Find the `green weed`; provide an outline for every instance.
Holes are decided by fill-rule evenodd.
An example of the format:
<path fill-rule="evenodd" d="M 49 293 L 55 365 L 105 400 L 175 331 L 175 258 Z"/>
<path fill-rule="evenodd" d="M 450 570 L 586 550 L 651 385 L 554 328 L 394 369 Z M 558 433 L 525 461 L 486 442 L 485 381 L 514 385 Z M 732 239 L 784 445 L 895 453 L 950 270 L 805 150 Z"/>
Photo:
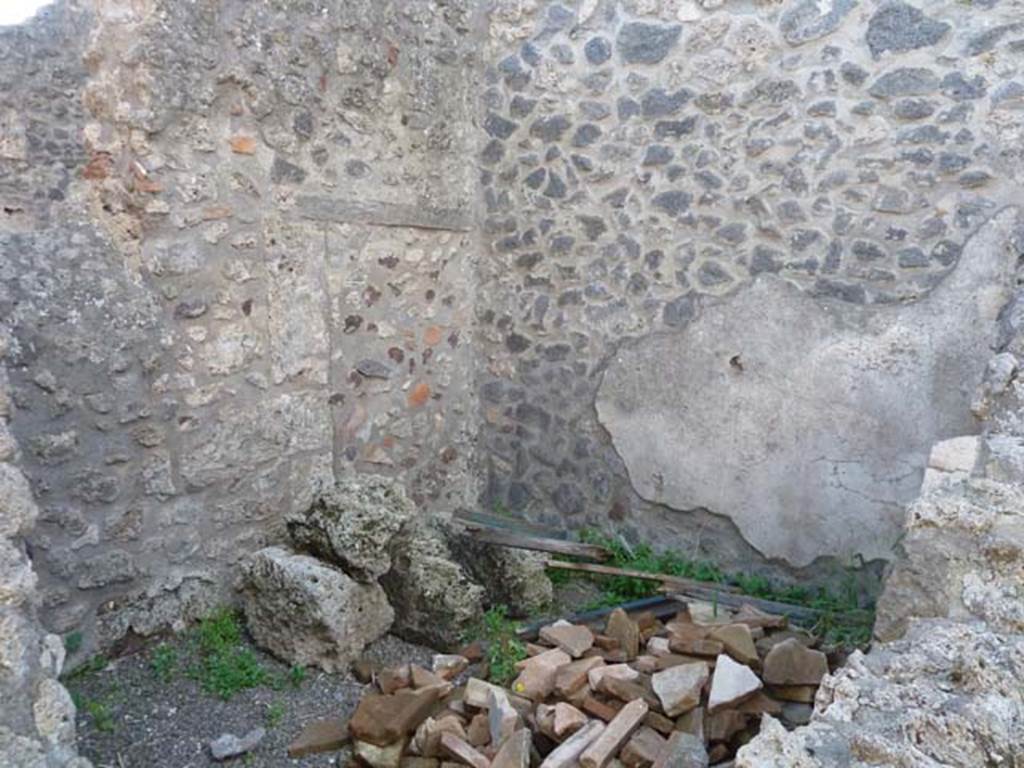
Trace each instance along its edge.
<path fill-rule="evenodd" d="M 101 701 L 92 699 L 83 699 L 79 696 L 73 696 L 73 700 L 77 708 L 87 713 L 92 720 L 94 725 L 98 731 L 108 733 L 114 731 L 116 726 L 115 721 L 107 704 Z"/>
<path fill-rule="evenodd" d="M 564 585 L 570 583 L 573 579 L 575 575 L 573 572 L 567 570 L 557 569 L 549 569 L 547 573 L 549 579 L 553 585 L 558 586 Z"/>
<path fill-rule="evenodd" d="M 274 702 L 268 705 L 265 717 L 266 727 L 269 729 L 275 728 L 282 720 L 286 712 L 285 706 L 279 702 Z"/>
<path fill-rule="evenodd" d="M 307 671 L 305 667 L 298 665 L 293 665 L 288 673 L 289 681 L 294 688 L 299 688 L 305 680 L 307 676 Z"/>
<path fill-rule="evenodd" d="M 65 650 L 68 655 L 71 655 L 75 653 L 81 648 L 83 640 L 83 636 L 81 632 L 77 631 L 73 631 L 64 637 L 64 644 Z"/>
<path fill-rule="evenodd" d="M 109 666 L 109 660 L 102 654 L 97 654 L 63 677 L 67 681 L 81 680 L 104 670 Z"/>
<path fill-rule="evenodd" d="M 874 611 L 861 605 L 855 575 L 848 569 L 841 589 L 836 594 L 822 587 L 816 590 L 792 585 L 778 585 L 762 575 L 741 572 L 727 573 L 713 563 L 705 560 L 692 560 L 675 551 L 656 552 L 647 544 L 630 546 L 623 541 L 586 528 L 580 534 L 581 541 L 602 546 L 610 551 L 611 557 L 607 564 L 619 568 L 681 577 L 698 581 L 738 587 L 744 594 L 759 598 L 814 608 L 824 613 L 814 630 L 828 642 L 845 645 L 864 646 L 870 642 Z M 621 576 L 588 576 L 601 586 L 602 594 L 588 609 L 610 606 L 655 595 L 658 590 L 657 582 Z M 845 615 L 859 610 L 858 620 L 852 623 Z M 562 582 L 575 575 L 570 572 L 562 571 Z"/>
<path fill-rule="evenodd" d="M 158 678 L 164 683 L 168 683 L 172 680 L 177 667 L 178 661 L 176 649 L 162 642 L 154 651 L 150 661 L 150 665 Z"/>
<path fill-rule="evenodd" d="M 188 673 L 199 682 L 204 691 L 227 700 L 242 690 L 270 683 L 270 675 L 260 664 L 253 652 L 242 644 L 241 626 L 237 614 L 232 610 L 226 607 L 200 622 L 192 637 L 192 644 L 195 651 L 195 661 Z"/>
<path fill-rule="evenodd" d="M 471 634 L 473 639 L 479 639 L 486 644 L 486 656 L 490 680 L 498 685 L 507 686 L 518 675 L 514 665 L 527 657 L 526 645 L 516 637 L 517 627 L 508 617 L 507 606 L 499 605 L 488 610 L 483 616 L 478 626 Z"/>

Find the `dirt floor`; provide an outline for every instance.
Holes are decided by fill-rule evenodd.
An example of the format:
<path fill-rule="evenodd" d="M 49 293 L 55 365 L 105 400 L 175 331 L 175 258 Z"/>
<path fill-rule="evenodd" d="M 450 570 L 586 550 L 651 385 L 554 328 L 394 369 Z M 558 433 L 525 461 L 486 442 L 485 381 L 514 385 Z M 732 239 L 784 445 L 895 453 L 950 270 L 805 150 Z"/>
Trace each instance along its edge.
<path fill-rule="evenodd" d="M 349 753 L 328 753 L 292 761 L 286 754 L 287 746 L 308 722 L 326 717 L 351 715 L 365 688 L 350 674 L 327 674 L 309 667 L 302 682 L 293 685 L 290 676 L 291 668 L 243 640 L 277 684 L 242 690 L 226 701 L 208 693 L 183 670 L 190 653 L 187 636 L 149 641 L 135 652 L 110 661 L 105 670 L 81 672 L 64 681 L 77 703 L 79 752 L 93 761 L 97 768 L 202 768 L 219 764 L 210 757 L 209 742 L 227 732 L 241 737 L 256 727 L 265 727 L 267 734 L 257 748 L 245 756 L 230 760 L 225 764 L 263 768 L 346 765 Z M 383 667 L 413 662 L 429 668 L 434 650 L 387 636 L 367 648 L 365 656 Z M 576 580 L 556 587 L 554 604 L 545 613 L 547 617 L 569 616 L 581 606 L 591 605 L 600 592 L 592 583 Z M 171 674 L 160 675 L 160 645 L 166 645 L 178 661 Z"/>
<path fill-rule="evenodd" d="M 159 643 L 153 643 L 136 653 L 113 661 L 106 669 L 76 676 L 65 682 L 79 703 L 78 732 L 80 753 L 92 760 L 97 768 L 196 768 L 218 765 L 210 756 L 208 742 L 226 732 L 240 736 L 261 725 L 268 733 L 255 750 L 226 764 L 269 768 L 281 766 L 331 766 L 346 763 L 347 753 L 329 753 L 292 761 L 286 754 L 286 747 L 308 722 L 333 715 L 350 715 L 365 688 L 349 674 L 328 674 L 309 668 L 304 679 L 296 685 L 289 680 L 290 667 L 253 648 L 262 666 L 285 683 L 240 691 L 227 702 L 203 691 L 198 682 L 179 672 L 165 682 L 152 666 Z M 434 651 L 387 636 L 368 648 L 365 656 L 386 666 L 412 661 L 428 667 Z M 183 637 L 166 641 L 169 646 L 185 652 Z"/>

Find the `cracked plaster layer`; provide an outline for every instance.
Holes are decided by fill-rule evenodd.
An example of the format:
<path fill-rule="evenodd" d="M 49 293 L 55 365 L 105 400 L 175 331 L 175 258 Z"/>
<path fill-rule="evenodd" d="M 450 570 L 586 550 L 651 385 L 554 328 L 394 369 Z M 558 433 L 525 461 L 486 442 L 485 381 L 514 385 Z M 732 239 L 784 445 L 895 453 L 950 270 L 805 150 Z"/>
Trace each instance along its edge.
<path fill-rule="evenodd" d="M 969 405 L 996 340 L 998 314 L 1010 297 L 1015 254 L 1009 240 L 1021 223 L 1016 209 L 1006 209 L 968 240 L 959 266 L 929 297 L 907 306 L 870 309 L 837 301 L 815 301 L 775 277 L 764 277 L 733 298 L 704 306 L 697 319 L 681 332 L 648 337 L 635 344 L 623 344 L 606 370 L 597 401 L 598 414 L 628 469 L 633 486 L 645 499 L 680 509 L 703 507 L 728 515 L 761 553 L 803 566 L 820 556 L 890 558 L 902 525 L 904 504 L 916 497 L 932 443 L 976 429 Z"/>
<path fill-rule="evenodd" d="M 1005 206 L 1017 203 L 1024 174 L 1024 31 L 1019 0 L 713 2 L 701 0 L 498 0 L 494 5 L 478 114 L 483 246 L 477 312 L 480 354 L 481 450 L 486 476 L 485 501 L 528 519 L 574 529 L 594 528 L 779 578 L 821 579 L 833 564 L 814 560 L 820 554 L 890 558 L 901 503 L 914 495 L 931 439 L 977 430 L 965 402 L 975 375 L 905 381 L 963 361 L 964 345 L 953 337 L 987 338 L 985 330 L 944 318 L 942 309 L 908 309 L 956 277 L 968 238 Z M 651 401 L 649 430 L 612 414 L 604 378 Z M 814 356 L 831 366 L 824 338 L 831 333 L 866 365 L 864 388 L 840 387 L 843 374 L 859 386 L 860 369 L 812 370 Z M 761 364 L 757 340 L 773 331 L 784 359 Z M 888 380 L 874 363 L 909 367 Z M 622 354 L 637 364 L 627 374 L 615 360 Z M 702 312 L 733 321 L 716 329 Z M 738 352 L 744 373 L 727 363 Z M 878 559 L 861 573 L 881 571 Z"/>

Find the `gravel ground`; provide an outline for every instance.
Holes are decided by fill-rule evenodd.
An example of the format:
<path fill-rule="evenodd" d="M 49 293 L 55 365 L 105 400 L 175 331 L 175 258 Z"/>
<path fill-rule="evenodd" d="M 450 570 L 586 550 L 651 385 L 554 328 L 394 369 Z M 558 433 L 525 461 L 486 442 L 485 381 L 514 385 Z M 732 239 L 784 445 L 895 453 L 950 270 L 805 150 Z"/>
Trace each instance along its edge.
<path fill-rule="evenodd" d="M 198 683 L 179 670 L 166 683 L 152 668 L 155 650 L 163 642 L 175 649 L 178 659 L 188 658 L 186 638 L 176 637 L 148 643 L 134 652 L 111 661 L 105 670 L 78 675 L 64 682 L 79 702 L 77 726 L 80 753 L 92 760 L 97 768 L 203 768 L 219 765 L 209 754 L 209 742 L 227 732 L 241 737 L 256 727 L 265 727 L 268 733 L 254 751 L 225 764 L 261 768 L 347 765 L 348 752 L 328 753 L 295 760 L 287 758 L 287 746 L 308 722 L 326 717 L 351 715 L 366 687 L 349 674 L 328 674 L 310 667 L 300 685 L 265 686 L 241 691 L 226 701 L 203 691 Z M 434 650 L 387 636 L 367 648 L 365 656 L 383 667 L 414 661 L 428 668 Z M 596 586 L 586 581 L 576 580 L 556 587 L 554 603 L 545 615 L 551 618 L 569 615 L 601 594 Z M 247 642 L 272 677 L 287 680 L 290 667 Z"/>
<path fill-rule="evenodd" d="M 351 714 L 365 687 L 348 674 L 327 674 L 311 668 L 297 687 L 287 683 L 277 689 L 266 687 L 243 690 L 226 702 L 203 691 L 197 682 L 178 672 L 168 683 L 161 680 L 150 665 L 157 642 L 133 654 L 112 661 L 106 669 L 76 677 L 65 682 L 79 702 L 99 702 L 106 708 L 100 719 L 107 729 L 102 731 L 87 706 L 80 706 L 77 723 L 80 753 L 92 760 L 97 768 L 202 768 L 219 764 L 210 757 L 208 743 L 226 732 L 241 736 L 260 725 L 267 729 L 266 737 L 249 755 L 227 762 L 239 766 L 266 768 L 345 765 L 347 753 L 328 753 L 295 760 L 287 757 L 286 747 L 308 722 L 325 717 Z M 386 666 L 412 661 L 428 667 L 434 651 L 387 636 L 368 648 L 365 656 Z M 273 675 L 287 678 L 289 666 L 254 648 L 263 666 Z M 184 640 L 176 637 L 166 642 L 183 654 Z"/>

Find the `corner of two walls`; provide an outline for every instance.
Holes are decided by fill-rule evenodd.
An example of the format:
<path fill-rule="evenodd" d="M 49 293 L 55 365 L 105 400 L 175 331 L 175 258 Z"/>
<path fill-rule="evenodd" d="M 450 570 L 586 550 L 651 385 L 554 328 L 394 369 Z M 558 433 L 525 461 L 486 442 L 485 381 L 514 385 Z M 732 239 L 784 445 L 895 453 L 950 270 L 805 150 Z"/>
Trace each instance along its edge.
<path fill-rule="evenodd" d="M 1011 296 L 1013 265 L 997 214 L 1020 197 L 1024 37 L 1016 3 L 986 2 L 630 0 L 509 2 L 494 8 L 481 104 L 484 267 L 478 292 L 483 356 L 481 455 L 488 464 L 487 502 L 528 518 L 571 527 L 600 527 L 739 568 L 820 580 L 841 565 L 871 561 L 861 574 L 869 582 L 895 553 L 906 504 L 916 497 L 932 443 L 979 430 L 969 404 L 996 341 L 998 311 Z"/>
<path fill-rule="evenodd" d="M 904 503 L 914 497 L 933 441 L 973 431 L 968 402 L 986 359 L 1006 266 L 989 259 L 965 271 L 975 233 L 1019 192 L 1022 76 L 1009 4 L 948 2 L 917 9 L 900 2 L 697 3 L 690 0 L 431 2 L 195 2 L 60 2 L 46 19 L 0 36 L 7 67 L 0 101 L 1 309 L 11 330 L 12 426 L 42 514 L 29 543 L 40 577 L 44 619 L 54 632 L 80 629 L 99 644 L 181 622 L 229 596 L 230 567 L 240 556 L 279 536 L 284 515 L 307 504 L 315 484 L 358 471 L 400 475 L 425 513 L 481 503 L 563 527 L 599 526 L 737 566 L 808 578 L 857 555 L 885 557 L 897 535 Z M 852 370 L 828 364 L 841 349 L 854 350 Z M 965 336 L 956 319 L 961 310 L 977 321 Z M 979 283 L 995 287 L 981 299 L 967 296 Z M 869 388 L 850 398 L 866 369 Z"/>

